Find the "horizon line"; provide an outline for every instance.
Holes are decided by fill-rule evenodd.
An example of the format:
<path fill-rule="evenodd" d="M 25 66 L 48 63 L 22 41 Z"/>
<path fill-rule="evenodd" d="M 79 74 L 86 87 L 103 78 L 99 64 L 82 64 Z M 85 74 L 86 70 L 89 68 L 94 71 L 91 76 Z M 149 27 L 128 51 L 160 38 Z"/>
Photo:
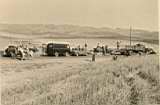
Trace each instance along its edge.
<path fill-rule="evenodd" d="M 0 23 L 0 25 L 50 25 L 61 26 L 66 25 L 71 26 L 86 27 L 95 28 L 100 29 L 104 28 L 115 29 L 115 30 L 120 29 L 122 29 L 126 30 L 124 29 L 130 30 L 130 27 L 132 27 L 132 30 L 146 31 L 153 32 L 159 32 L 159 29 L 152 29 L 138 28 L 137 27 L 135 28 L 131 25 L 127 27 L 129 28 L 125 27 L 119 27 L 105 26 L 96 26 L 86 25 L 72 24 L 67 24 L 63 23 L 65 24 L 61 24 L 47 23 Z"/>

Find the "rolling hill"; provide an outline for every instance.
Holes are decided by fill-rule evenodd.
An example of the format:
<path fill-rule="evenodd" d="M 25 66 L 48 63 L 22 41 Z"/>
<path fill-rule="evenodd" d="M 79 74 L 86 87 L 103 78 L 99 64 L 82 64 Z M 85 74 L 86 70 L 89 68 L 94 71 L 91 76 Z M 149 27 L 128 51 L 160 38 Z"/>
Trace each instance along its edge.
<path fill-rule="evenodd" d="M 104 38 L 122 40 L 128 40 L 129 38 L 129 29 L 115 28 L 117 29 L 107 28 L 106 27 L 98 28 L 85 26 L 71 25 L 63 25 L 45 24 L 0 24 L 0 37 L 2 38 L 6 38 L 10 37 L 15 38 L 22 38 L 20 37 L 27 38 L 33 38 L 31 37 L 38 38 Z M 158 36 L 158 32 L 154 32 L 143 30 L 136 29 L 132 30 L 132 40 L 145 42 L 157 44 L 159 43 Z"/>

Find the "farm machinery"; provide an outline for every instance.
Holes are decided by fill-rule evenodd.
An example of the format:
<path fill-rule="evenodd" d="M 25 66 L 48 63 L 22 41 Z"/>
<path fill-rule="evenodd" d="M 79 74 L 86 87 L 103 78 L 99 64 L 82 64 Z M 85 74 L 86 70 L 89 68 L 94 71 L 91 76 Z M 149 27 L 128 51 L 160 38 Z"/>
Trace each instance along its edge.
<path fill-rule="evenodd" d="M 139 55 L 150 54 L 156 54 L 156 52 L 151 48 L 144 47 L 146 46 L 142 44 L 136 44 L 131 46 L 130 45 L 126 45 L 125 48 L 117 49 L 112 50 L 110 54 L 113 55 L 126 55 L 127 56 L 139 54 Z"/>
<path fill-rule="evenodd" d="M 110 54 L 112 50 L 110 47 L 109 49 L 107 45 L 104 46 L 98 46 L 95 48 L 93 48 L 93 52 L 98 55 L 103 55 Z"/>
<path fill-rule="evenodd" d="M 35 44 L 31 44 L 33 43 L 27 45 L 23 44 L 18 45 L 16 44 L 12 44 L 7 47 L 4 52 L 5 52 L 5 54 L 4 56 L 13 58 L 22 59 L 28 59 L 32 57 L 37 55 L 38 56 L 42 55 L 55 56 L 63 55 L 68 56 L 72 55 L 73 56 L 82 56 L 93 55 L 93 54 L 97 55 L 101 55 L 105 56 L 106 55 L 120 55 L 129 56 L 138 54 L 139 55 L 152 54 L 156 54 L 156 52 L 151 48 L 149 48 L 142 44 L 128 45 L 125 46 L 120 48 L 120 46 L 117 46 L 117 48 L 109 48 L 108 45 L 104 45 L 100 46 L 98 42 L 98 44 L 97 47 L 93 48 L 93 50 L 87 50 L 87 45 L 83 46 L 85 47 L 80 47 L 80 44 L 78 47 L 70 48 L 70 45 L 67 43 L 55 42 L 53 43 L 43 44 L 39 46 Z"/>
<path fill-rule="evenodd" d="M 15 41 L 10 44 L 8 46 L 5 50 L 4 52 L 4 56 L 6 57 L 10 57 L 14 59 L 18 59 L 23 60 L 28 59 L 34 56 L 33 55 L 33 54 L 39 51 L 38 47 L 37 47 L 32 43 L 25 41 Z"/>
<path fill-rule="evenodd" d="M 23 60 L 28 59 L 33 56 L 33 52 L 32 49 L 24 48 L 22 46 L 10 45 L 9 44 L 8 48 L 5 49 L 5 55 L 4 56 L 13 58 L 14 59 L 18 59 Z"/>
<path fill-rule="evenodd" d="M 72 48 L 71 51 L 71 55 L 76 56 L 87 56 L 88 54 L 87 50 L 84 48 Z"/>

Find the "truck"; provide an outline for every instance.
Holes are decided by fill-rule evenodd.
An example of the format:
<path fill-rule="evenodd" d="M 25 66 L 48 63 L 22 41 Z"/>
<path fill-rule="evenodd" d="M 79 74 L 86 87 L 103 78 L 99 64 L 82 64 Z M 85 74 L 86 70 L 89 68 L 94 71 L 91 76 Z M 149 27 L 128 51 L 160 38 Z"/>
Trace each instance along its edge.
<path fill-rule="evenodd" d="M 47 51 L 46 52 L 48 56 L 56 56 L 57 57 L 61 55 L 65 56 L 69 56 L 70 54 L 70 47 L 69 43 L 62 43 L 54 42 L 52 43 L 48 43 L 47 46 Z"/>

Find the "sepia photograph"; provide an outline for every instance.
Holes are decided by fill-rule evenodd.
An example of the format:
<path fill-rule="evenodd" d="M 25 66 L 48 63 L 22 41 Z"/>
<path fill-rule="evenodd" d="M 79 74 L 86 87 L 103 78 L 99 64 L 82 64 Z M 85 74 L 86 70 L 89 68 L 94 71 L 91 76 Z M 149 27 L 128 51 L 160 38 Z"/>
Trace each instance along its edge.
<path fill-rule="evenodd" d="M 1 97 L 0 99 L 1 105 L 160 105 L 160 86 L 159 49 L 159 1 L 157 0 L 0 0 L 0 89 Z"/>

